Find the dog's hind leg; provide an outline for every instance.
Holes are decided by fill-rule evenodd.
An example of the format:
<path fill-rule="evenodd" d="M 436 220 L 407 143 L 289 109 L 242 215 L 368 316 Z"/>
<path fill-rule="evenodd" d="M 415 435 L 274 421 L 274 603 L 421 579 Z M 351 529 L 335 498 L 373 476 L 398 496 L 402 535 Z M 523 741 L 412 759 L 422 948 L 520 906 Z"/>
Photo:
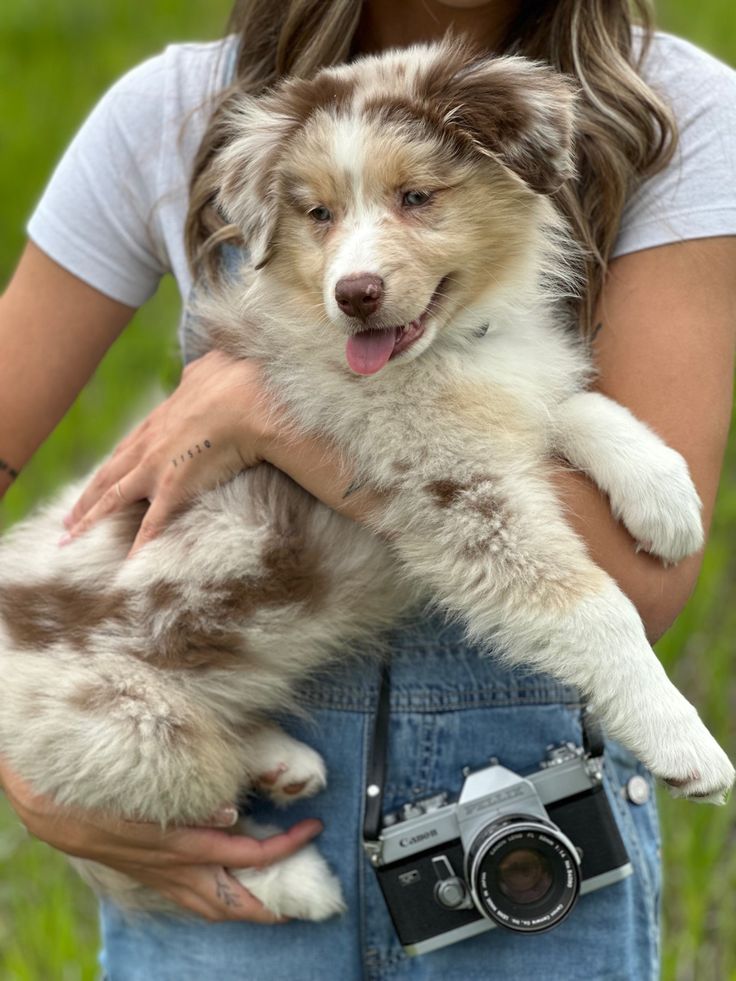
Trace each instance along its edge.
<path fill-rule="evenodd" d="M 1 698 L 0 743 L 10 763 L 38 793 L 50 795 L 59 805 L 98 811 L 117 817 L 166 824 L 189 823 L 205 819 L 225 801 L 235 800 L 246 771 L 242 748 L 228 729 L 177 681 L 174 672 L 161 672 L 117 651 L 107 662 L 100 649 L 95 663 L 95 641 L 91 641 L 90 662 L 71 671 L 58 669 L 69 656 L 61 647 L 32 655 L 24 651 L 4 656 L 7 678 Z"/>

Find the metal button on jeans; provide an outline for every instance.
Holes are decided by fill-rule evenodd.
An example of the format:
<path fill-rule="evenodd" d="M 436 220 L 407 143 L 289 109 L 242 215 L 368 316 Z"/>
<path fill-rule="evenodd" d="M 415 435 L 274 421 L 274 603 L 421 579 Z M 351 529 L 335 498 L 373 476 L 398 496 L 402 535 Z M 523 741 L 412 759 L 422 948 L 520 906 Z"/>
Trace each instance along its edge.
<path fill-rule="evenodd" d="M 633 775 L 627 782 L 625 788 L 625 794 L 629 801 L 634 804 L 639 805 L 645 804 L 649 799 L 650 795 L 650 788 L 648 783 L 644 777 L 640 775 Z"/>

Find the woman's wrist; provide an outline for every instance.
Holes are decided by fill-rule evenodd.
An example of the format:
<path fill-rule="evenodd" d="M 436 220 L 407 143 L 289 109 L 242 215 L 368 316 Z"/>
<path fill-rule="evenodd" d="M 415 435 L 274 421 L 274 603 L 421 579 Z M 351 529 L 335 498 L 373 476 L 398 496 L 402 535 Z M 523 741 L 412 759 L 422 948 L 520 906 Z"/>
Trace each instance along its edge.
<path fill-rule="evenodd" d="M 263 445 L 265 461 L 285 473 L 306 490 L 330 508 L 347 517 L 360 523 L 366 523 L 370 516 L 381 503 L 381 496 L 364 487 L 355 487 L 355 476 L 337 450 L 323 437 L 297 434 L 289 431 L 287 426 L 277 426 Z"/>

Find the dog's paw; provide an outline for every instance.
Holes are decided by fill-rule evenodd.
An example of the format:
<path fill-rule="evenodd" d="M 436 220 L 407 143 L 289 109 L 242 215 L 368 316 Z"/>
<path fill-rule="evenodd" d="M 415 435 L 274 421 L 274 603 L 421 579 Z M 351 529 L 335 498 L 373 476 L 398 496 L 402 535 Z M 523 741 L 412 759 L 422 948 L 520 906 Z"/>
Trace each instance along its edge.
<path fill-rule="evenodd" d="M 326 862 L 314 846 L 309 845 L 288 858 L 262 869 L 229 870 L 235 877 L 274 914 L 281 917 L 315 921 L 321 921 L 344 912 L 346 908 L 339 881 L 331 872 Z M 260 838 L 278 833 L 278 828 L 258 826 L 247 820 L 241 823 L 243 833 Z"/>
<path fill-rule="evenodd" d="M 255 786 L 265 792 L 277 804 L 285 806 L 297 799 L 311 797 L 326 787 L 326 768 L 322 757 L 307 745 L 292 738 L 278 728 L 268 728 L 259 733 L 252 747 L 256 775 Z"/>
<path fill-rule="evenodd" d="M 613 512 L 623 523 L 641 549 L 657 556 L 667 563 L 675 563 L 704 547 L 704 534 L 701 515 L 702 505 L 683 456 L 665 445 L 657 447 L 646 473 L 640 473 L 637 487 L 610 493 Z"/>
<path fill-rule="evenodd" d="M 696 724 L 688 731 L 680 733 L 681 744 L 674 744 L 665 765 L 659 764 L 657 775 L 663 780 L 672 796 L 690 799 L 698 802 L 718 804 L 725 804 L 736 778 L 736 772 L 728 757 L 695 714 Z"/>
<path fill-rule="evenodd" d="M 641 760 L 656 777 L 665 783 L 672 796 L 718 804 L 724 803 L 733 785 L 736 774 L 730 760 L 703 723 L 695 709 L 672 685 L 670 692 L 653 691 L 648 701 L 641 703 L 639 712 L 632 705 L 627 708 L 625 726 L 616 733 L 616 737 Z"/>

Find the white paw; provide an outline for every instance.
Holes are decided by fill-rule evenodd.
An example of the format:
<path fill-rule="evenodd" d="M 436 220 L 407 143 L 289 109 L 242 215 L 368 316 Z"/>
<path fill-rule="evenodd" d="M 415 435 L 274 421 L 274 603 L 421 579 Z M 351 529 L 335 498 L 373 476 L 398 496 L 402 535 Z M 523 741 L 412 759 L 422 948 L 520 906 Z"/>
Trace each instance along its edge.
<path fill-rule="evenodd" d="M 331 872 L 326 862 L 314 846 L 309 845 L 288 858 L 262 869 L 229 870 L 235 877 L 274 914 L 281 917 L 318 921 L 343 913 L 346 908 L 339 881 Z M 264 826 L 257 826 L 246 818 L 239 823 L 243 833 L 261 838 L 278 833 L 280 829 Z"/>
<path fill-rule="evenodd" d="M 702 506 L 685 461 L 681 455 L 667 446 L 656 446 L 656 451 L 648 462 L 646 471 L 639 471 L 636 487 L 612 488 L 610 494 L 612 511 L 623 523 L 642 549 L 658 556 L 668 563 L 675 563 L 703 547 L 704 539 L 701 512 Z"/>
<path fill-rule="evenodd" d="M 667 741 L 667 747 L 662 747 L 657 764 L 657 774 L 666 784 L 672 796 L 717 804 L 724 804 L 733 786 L 736 773 L 728 757 L 693 710 L 690 718 L 672 722 Z"/>
<path fill-rule="evenodd" d="M 270 796 L 275 803 L 285 806 L 297 799 L 311 797 L 326 787 L 326 768 L 322 757 L 307 745 L 292 738 L 276 727 L 265 729 L 258 733 L 250 747 L 256 785 Z"/>
<path fill-rule="evenodd" d="M 666 784 L 672 796 L 719 804 L 724 803 L 733 785 L 736 774 L 730 760 L 700 719 L 696 710 L 671 684 L 668 689 L 653 691 L 637 705 L 628 705 L 620 712 L 618 725 L 604 723 L 607 730 L 624 744 L 660 779 Z"/>

